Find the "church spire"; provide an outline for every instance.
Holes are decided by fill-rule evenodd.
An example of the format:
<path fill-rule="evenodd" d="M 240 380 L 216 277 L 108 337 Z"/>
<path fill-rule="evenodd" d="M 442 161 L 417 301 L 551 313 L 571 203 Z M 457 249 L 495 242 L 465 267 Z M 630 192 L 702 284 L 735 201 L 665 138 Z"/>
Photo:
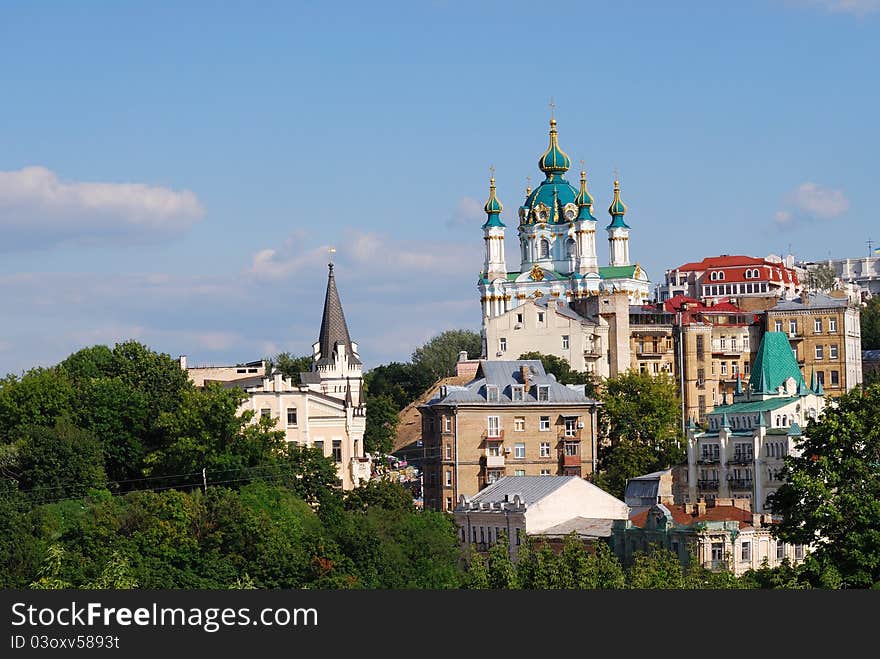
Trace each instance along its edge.
<path fill-rule="evenodd" d="M 334 363 L 336 350 L 345 350 L 350 364 L 361 364 L 360 360 L 351 340 L 337 289 L 333 270 L 334 266 L 332 262 L 328 264 L 329 272 L 321 326 L 317 345 L 320 351 L 316 361 L 316 366 L 330 365 Z"/>

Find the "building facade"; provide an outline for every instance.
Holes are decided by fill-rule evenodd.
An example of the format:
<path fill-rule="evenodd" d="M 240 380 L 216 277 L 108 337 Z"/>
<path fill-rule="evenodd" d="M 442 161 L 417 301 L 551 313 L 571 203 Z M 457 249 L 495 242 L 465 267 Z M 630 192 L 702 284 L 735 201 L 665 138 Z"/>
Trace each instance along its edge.
<path fill-rule="evenodd" d="M 802 288 L 795 269 L 778 257 L 759 258 L 741 255 L 722 255 L 714 257 L 708 257 L 698 262 L 687 263 L 666 271 L 664 283 L 657 286 L 656 299 L 662 302 L 678 295 L 698 299 L 705 303 L 727 299 L 740 305 L 750 307 L 746 302 L 750 299 L 773 298 L 793 298 Z"/>
<path fill-rule="evenodd" d="M 576 533 L 587 546 L 596 540 L 610 538 L 613 520 L 627 520 L 630 508 L 624 503 L 591 483 L 574 476 L 507 476 L 471 497 L 460 495 L 454 510 L 461 546 L 472 546 L 478 551 L 485 551 L 496 542 L 507 540 L 512 560 L 516 560 L 518 551 L 528 537 L 542 537 L 556 540 L 560 529 Z"/>
<path fill-rule="evenodd" d="M 880 294 L 880 256 L 873 255 L 864 257 L 856 258 L 833 259 L 811 262 L 802 262 L 798 265 L 808 271 L 822 265 L 827 265 L 833 269 L 838 279 L 842 282 L 859 286 L 863 291 L 872 296 Z"/>
<path fill-rule="evenodd" d="M 785 333 L 791 345 L 804 378 L 811 377 L 814 372 L 817 380 L 823 387 L 827 396 L 837 397 L 861 384 L 863 380 L 860 319 L 860 308 L 846 297 L 836 297 L 820 294 L 803 294 L 795 299 L 782 301 L 766 311 L 766 330 Z"/>
<path fill-rule="evenodd" d="M 263 362 L 253 362 L 241 367 L 187 367 L 185 356 L 181 358 L 181 367 L 186 369 L 191 380 L 199 387 L 214 381 L 225 387 L 242 388 L 248 394 L 238 411 L 253 410 L 255 419 L 266 417 L 274 419 L 276 429 L 284 431 L 286 441 L 318 449 L 335 461 L 343 489 L 351 489 L 371 478 L 371 459 L 365 452 L 363 438 L 366 425 L 366 409 L 362 396 L 362 367 L 357 344 L 351 340 L 336 285 L 332 264 L 330 264 L 321 326 L 318 341 L 313 344 L 312 370 L 301 374 L 299 384 L 294 384 L 279 373 L 266 374 Z"/>
<path fill-rule="evenodd" d="M 731 402 L 724 396 L 720 405 L 707 415 L 707 423 L 700 429 L 691 420 L 687 430 L 688 450 L 687 501 L 741 498 L 750 500 L 750 509 L 759 513 L 768 512 L 766 500 L 782 483 L 780 476 L 785 455 L 797 454 L 797 447 L 807 423 L 822 413 L 825 403 L 822 385 L 814 379 L 810 386 L 805 383 L 785 333 L 768 332 L 763 335 L 746 388 L 739 379 Z"/>
<path fill-rule="evenodd" d="M 542 476 L 564 475 L 588 477 L 595 471 L 597 401 L 586 396 L 583 386 L 559 384 L 552 375 L 546 375 L 540 360 L 495 361 L 481 360 L 475 379 L 463 386 L 443 386 L 436 397 L 419 407 L 422 418 L 424 493 L 425 506 L 430 509 L 451 511 L 461 495 L 471 497 L 504 476 Z"/>

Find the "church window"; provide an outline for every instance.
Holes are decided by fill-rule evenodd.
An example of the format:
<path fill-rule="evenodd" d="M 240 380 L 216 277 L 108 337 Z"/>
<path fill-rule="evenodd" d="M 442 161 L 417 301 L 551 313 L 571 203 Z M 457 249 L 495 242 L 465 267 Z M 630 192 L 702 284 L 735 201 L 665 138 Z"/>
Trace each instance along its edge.
<path fill-rule="evenodd" d="M 564 350 L 568 350 L 570 341 L 568 340 L 570 339 L 569 335 L 563 335 L 562 338 L 562 349 Z"/>
<path fill-rule="evenodd" d="M 568 258 L 574 258 L 576 254 L 576 244 L 573 239 L 569 238 L 566 243 L 566 254 Z"/>
<path fill-rule="evenodd" d="M 541 239 L 539 244 L 540 256 L 541 259 L 550 259 L 550 242 L 546 239 Z"/>
<path fill-rule="evenodd" d="M 538 312 L 537 315 L 537 319 L 538 323 L 543 323 L 545 318 L 544 312 Z"/>

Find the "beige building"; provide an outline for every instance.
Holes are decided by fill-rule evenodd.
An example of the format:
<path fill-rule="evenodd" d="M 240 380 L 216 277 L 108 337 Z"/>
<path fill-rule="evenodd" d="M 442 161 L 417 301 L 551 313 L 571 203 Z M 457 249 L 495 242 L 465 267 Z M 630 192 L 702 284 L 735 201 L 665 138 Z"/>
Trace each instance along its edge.
<path fill-rule="evenodd" d="M 700 430 L 690 421 L 687 434 L 688 446 L 687 501 L 739 498 L 750 500 L 750 509 L 758 512 L 769 512 L 766 500 L 782 483 L 780 476 L 785 455 L 796 455 L 803 428 L 822 413 L 825 403 L 821 388 L 815 381 L 808 387 L 801 374 L 785 334 L 776 332 L 767 332 L 762 339 L 748 383 L 737 388 L 731 402 L 717 407 L 707 415 L 707 424 Z"/>
<path fill-rule="evenodd" d="M 859 306 L 844 297 L 836 297 L 820 294 L 803 294 L 796 299 L 782 301 L 766 311 L 766 330 L 785 333 L 789 340 L 804 378 L 812 379 L 813 373 L 827 396 L 837 397 L 861 384 L 863 379 Z"/>
<path fill-rule="evenodd" d="M 676 357 L 674 333 L 674 315 L 661 308 L 646 305 L 644 306 L 631 306 L 629 312 L 629 324 L 631 369 L 639 372 L 654 375 L 666 374 L 671 377 L 677 370 L 675 366 Z"/>
<path fill-rule="evenodd" d="M 197 387 L 210 382 L 218 382 L 224 386 L 242 388 L 248 395 L 238 411 L 253 410 L 255 420 L 261 417 L 275 418 L 275 428 L 284 431 L 286 441 L 319 449 L 337 463 L 338 474 L 344 489 L 351 489 L 371 478 L 371 458 L 365 452 L 363 442 L 366 419 L 366 409 L 362 397 L 362 367 L 356 343 L 351 340 L 339 297 L 331 263 L 329 273 L 321 327 L 318 340 L 313 346 L 312 371 L 300 374 L 300 384 L 294 384 L 279 373 L 266 374 L 263 362 L 252 362 L 241 367 L 188 367 L 184 355 L 179 361 Z"/>
<path fill-rule="evenodd" d="M 600 402 L 585 396 L 583 385 L 560 385 L 551 374 L 547 376 L 539 360 L 493 361 L 481 360 L 474 380 L 463 386 L 442 385 L 438 395 L 419 408 L 422 418 L 424 498 L 426 508 L 452 511 L 459 496 L 473 497 L 481 490 L 505 476 L 543 476 L 564 475 L 587 477 L 595 472 L 596 432 L 596 413 Z"/>
<path fill-rule="evenodd" d="M 774 522 L 769 514 L 752 514 L 747 499 L 717 499 L 709 504 L 703 500 L 690 504 L 678 505 L 658 503 L 631 516 L 629 520 L 615 522 L 613 526 L 613 545 L 615 553 L 624 565 L 631 565 L 636 552 L 647 552 L 654 546 L 672 551 L 683 565 L 688 565 L 692 554 L 703 567 L 714 570 L 728 569 L 738 577 L 750 569 L 759 569 L 765 564 L 772 568 L 778 566 L 787 558 L 791 564 L 803 563 L 807 550 L 803 545 L 790 545 L 774 538 L 771 531 Z"/>
<path fill-rule="evenodd" d="M 591 483 L 575 476 L 506 476 L 472 497 L 460 494 L 454 513 L 462 546 L 472 545 L 479 551 L 486 551 L 494 542 L 507 538 L 511 556 L 515 561 L 519 549 L 527 536 L 541 536 L 552 541 L 558 536 L 574 532 L 587 544 L 610 537 L 613 520 L 627 520 L 630 508 L 624 503 Z"/>

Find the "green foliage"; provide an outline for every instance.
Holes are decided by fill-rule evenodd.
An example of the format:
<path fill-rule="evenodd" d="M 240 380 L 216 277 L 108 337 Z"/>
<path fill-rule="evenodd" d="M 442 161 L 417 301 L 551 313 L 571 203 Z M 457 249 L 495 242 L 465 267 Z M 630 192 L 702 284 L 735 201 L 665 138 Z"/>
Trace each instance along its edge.
<path fill-rule="evenodd" d="M 573 370 L 567 360 L 554 355 L 548 355 L 535 351 L 523 353 L 519 356 L 519 360 L 540 360 L 546 373 L 553 374 L 559 383 L 564 384 L 587 385 L 585 389 L 587 395 L 593 397 L 597 395 L 598 383 L 592 374 Z"/>
<path fill-rule="evenodd" d="M 463 588 L 474 590 L 489 589 L 489 576 L 487 560 L 483 555 L 476 551 L 473 545 L 468 545 L 463 559 L 466 569 L 462 584 Z"/>
<path fill-rule="evenodd" d="M 808 270 L 807 277 L 807 287 L 811 290 L 826 292 L 833 290 L 836 284 L 836 273 L 833 267 L 826 264 L 820 264 L 816 267 Z"/>
<path fill-rule="evenodd" d="M 815 546 L 814 559 L 826 581 L 839 582 L 846 587 L 870 587 L 880 580 L 880 384 L 862 389 L 856 389 L 837 399 L 836 405 L 826 407 L 819 420 L 808 425 L 805 436 L 796 444 L 797 454 L 786 457 L 783 472 L 784 483 L 769 499 L 773 512 L 782 516 L 782 521 L 773 530 L 785 542 Z"/>
<path fill-rule="evenodd" d="M 519 586 L 519 582 L 516 568 L 510 557 L 507 538 L 502 536 L 496 543 L 491 546 L 488 552 L 488 578 L 489 588 L 494 590 L 503 589 L 517 589 Z"/>
<path fill-rule="evenodd" d="M 70 414 L 75 405 L 75 393 L 73 385 L 65 373 L 55 368 L 36 368 L 27 372 L 19 379 L 9 376 L 0 382 L 0 443 L 13 441 L 21 430 L 33 426 L 53 426 L 56 420 Z"/>
<path fill-rule="evenodd" d="M 685 457 L 685 446 L 680 427 L 680 401 L 675 383 L 665 375 L 656 376 L 630 371 L 606 381 L 600 397 L 604 404 L 599 411 L 599 431 L 601 439 L 598 449 L 598 484 L 616 497 L 622 498 L 627 479 L 667 468 L 680 463 Z"/>
<path fill-rule="evenodd" d="M 92 434 L 76 427 L 67 419 L 59 419 L 53 427 L 31 426 L 21 431 L 21 436 L 16 445 L 18 454 L 15 469 L 19 486 L 24 491 L 28 492 L 35 502 L 51 501 L 62 498 L 83 496 L 89 489 L 105 487 L 107 479 L 103 467 L 103 457 L 100 444 Z"/>
<path fill-rule="evenodd" d="M 689 584 L 679 559 L 674 553 L 664 548 L 655 547 L 649 552 L 637 551 L 633 558 L 633 562 L 627 573 L 628 584 L 631 589 L 680 589 L 687 588 Z"/>
<path fill-rule="evenodd" d="M 384 396 L 391 397 L 397 410 L 401 410 L 424 393 L 436 380 L 431 372 L 411 363 L 390 362 L 392 363 L 377 366 L 367 372 L 364 376 L 364 382 L 367 393 L 367 404 L 369 410 L 372 399 Z"/>
<path fill-rule="evenodd" d="M 276 370 L 280 372 L 285 378 L 289 378 L 294 385 L 301 384 L 300 373 L 311 371 L 312 361 L 312 355 L 307 355 L 294 357 L 288 352 L 281 352 L 273 358 L 265 358 L 264 360 L 267 364 L 267 373 L 271 373 Z"/>
<path fill-rule="evenodd" d="M 384 395 L 376 396 L 368 395 L 366 399 L 367 410 L 366 425 L 364 436 L 364 448 L 368 453 L 388 454 L 393 450 L 397 427 L 400 421 L 396 404 L 391 397 Z"/>
<path fill-rule="evenodd" d="M 860 316 L 861 346 L 862 350 L 869 350 L 880 349 L 880 296 L 874 295 L 861 309 Z"/>
<path fill-rule="evenodd" d="M 482 351 L 482 340 L 479 333 L 469 330 L 447 330 L 433 338 L 413 352 L 411 360 L 415 367 L 430 375 L 431 382 L 455 374 L 455 365 L 458 360 L 460 351 L 466 351 L 469 358 L 478 358 Z"/>
<path fill-rule="evenodd" d="M 346 492 L 344 496 L 344 505 L 346 510 L 357 511 L 364 511 L 371 508 L 379 508 L 392 511 L 408 511 L 413 509 L 413 498 L 411 492 L 398 482 L 386 480 L 371 480 L 350 491 Z"/>
<path fill-rule="evenodd" d="M 73 587 L 71 583 L 63 580 L 59 576 L 62 572 L 65 553 L 63 546 L 56 544 L 49 546 L 45 560 L 38 572 L 38 578 L 29 585 L 29 588 L 40 590 L 58 590 Z"/>

